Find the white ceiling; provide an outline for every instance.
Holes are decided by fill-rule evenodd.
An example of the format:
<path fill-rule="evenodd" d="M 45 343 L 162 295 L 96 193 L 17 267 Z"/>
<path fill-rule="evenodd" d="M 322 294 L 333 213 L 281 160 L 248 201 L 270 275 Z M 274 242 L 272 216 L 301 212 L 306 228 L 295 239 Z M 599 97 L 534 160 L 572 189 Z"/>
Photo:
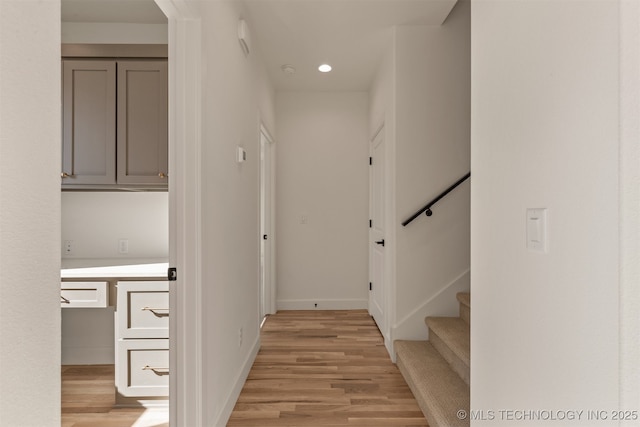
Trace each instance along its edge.
<path fill-rule="evenodd" d="M 260 49 L 276 88 L 282 90 L 368 90 L 382 56 L 390 40 L 393 25 L 439 25 L 444 21 L 457 0 L 246 0 L 252 40 Z M 325 62 L 333 66 L 333 71 L 325 74 L 317 71 L 317 66 Z M 281 69 L 282 64 L 292 64 L 297 70 L 294 75 L 286 75 Z"/>
<path fill-rule="evenodd" d="M 253 51 L 260 50 L 270 76 L 277 90 L 368 90 L 386 47 L 391 39 L 392 27 L 398 25 L 440 25 L 447 17 L 457 0 L 243 0 Z M 62 20 L 70 22 L 99 22 L 160 23 L 167 21 L 152 0 L 62 0 Z M 333 71 L 325 74 L 317 71 L 318 65 L 325 62 L 333 65 Z M 294 75 L 284 74 L 280 67 L 288 63 L 297 69 Z"/>

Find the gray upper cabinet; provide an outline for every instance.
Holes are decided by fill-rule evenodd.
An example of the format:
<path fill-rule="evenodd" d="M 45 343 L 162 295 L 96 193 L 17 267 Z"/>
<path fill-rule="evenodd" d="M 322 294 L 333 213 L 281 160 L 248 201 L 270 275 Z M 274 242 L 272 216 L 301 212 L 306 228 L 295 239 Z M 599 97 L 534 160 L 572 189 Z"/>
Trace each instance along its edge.
<path fill-rule="evenodd" d="M 166 184 L 168 167 L 168 137 L 167 120 L 168 110 L 167 63 L 163 61 L 119 61 L 117 65 L 118 80 L 117 115 L 118 124 L 117 131 L 117 181 L 121 184 Z"/>
<path fill-rule="evenodd" d="M 116 134 L 116 65 L 114 61 L 92 61 L 70 60 L 63 62 L 63 138 L 62 171 L 63 184 L 90 184 L 107 185 L 116 183 L 116 154 L 115 150 Z"/>
<path fill-rule="evenodd" d="M 168 156 L 168 85 L 166 60 L 65 60 L 63 62 L 63 129 L 62 186 L 67 189 L 78 188 L 150 188 L 163 189 L 167 188 Z"/>

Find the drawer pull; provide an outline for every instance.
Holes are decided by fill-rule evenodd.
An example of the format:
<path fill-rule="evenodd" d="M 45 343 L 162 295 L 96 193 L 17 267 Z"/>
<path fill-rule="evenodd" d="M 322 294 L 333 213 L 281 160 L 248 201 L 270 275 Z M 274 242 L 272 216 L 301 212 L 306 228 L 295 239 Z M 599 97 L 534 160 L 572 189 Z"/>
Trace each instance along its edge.
<path fill-rule="evenodd" d="M 145 311 L 149 311 L 155 315 L 157 317 L 165 317 L 169 316 L 169 309 L 167 308 L 156 308 L 144 307 L 140 310 Z M 162 314 L 161 311 L 165 311 Z"/>
<path fill-rule="evenodd" d="M 61 295 L 60 298 L 61 296 L 61 303 L 69 304 L 71 303 L 70 300 Z"/>
<path fill-rule="evenodd" d="M 142 370 L 149 370 L 153 371 L 153 373 L 159 376 L 169 375 L 169 368 L 155 367 L 151 367 L 147 365 L 142 368 Z"/>

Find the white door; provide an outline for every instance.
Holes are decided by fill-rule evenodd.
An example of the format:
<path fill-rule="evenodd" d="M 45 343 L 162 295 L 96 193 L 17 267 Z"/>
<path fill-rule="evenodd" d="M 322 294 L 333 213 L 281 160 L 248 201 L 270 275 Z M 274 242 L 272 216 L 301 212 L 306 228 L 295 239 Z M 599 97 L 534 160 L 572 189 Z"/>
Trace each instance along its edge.
<path fill-rule="evenodd" d="M 260 136 L 261 155 L 260 196 L 260 273 L 260 319 L 262 320 L 266 315 L 275 313 L 274 300 L 275 302 L 272 276 L 273 272 L 273 242 L 274 240 L 272 222 L 273 218 L 272 211 L 272 199 L 273 195 L 272 188 L 272 175 L 273 171 L 272 164 L 272 140 L 269 136 L 268 132 L 262 126 Z"/>
<path fill-rule="evenodd" d="M 370 177 L 370 215 L 369 250 L 369 272 L 370 278 L 369 311 L 384 335 L 386 330 L 385 289 L 385 222 L 385 150 L 384 127 L 382 127 L 371 142 L 370 151 L 371 158 Z"/>

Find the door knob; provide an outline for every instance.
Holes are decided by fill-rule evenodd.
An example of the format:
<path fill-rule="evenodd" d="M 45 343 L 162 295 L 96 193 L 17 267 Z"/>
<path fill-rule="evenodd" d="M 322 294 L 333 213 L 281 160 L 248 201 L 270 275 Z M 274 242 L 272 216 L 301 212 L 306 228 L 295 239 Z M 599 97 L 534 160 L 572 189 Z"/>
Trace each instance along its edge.
<path fill-rule="evenodd" d="M 376 241 L 375 243 L 380 245 L 384 247 L 385 245 L 385 240 L 383 239 L 379 241 Z"/>

